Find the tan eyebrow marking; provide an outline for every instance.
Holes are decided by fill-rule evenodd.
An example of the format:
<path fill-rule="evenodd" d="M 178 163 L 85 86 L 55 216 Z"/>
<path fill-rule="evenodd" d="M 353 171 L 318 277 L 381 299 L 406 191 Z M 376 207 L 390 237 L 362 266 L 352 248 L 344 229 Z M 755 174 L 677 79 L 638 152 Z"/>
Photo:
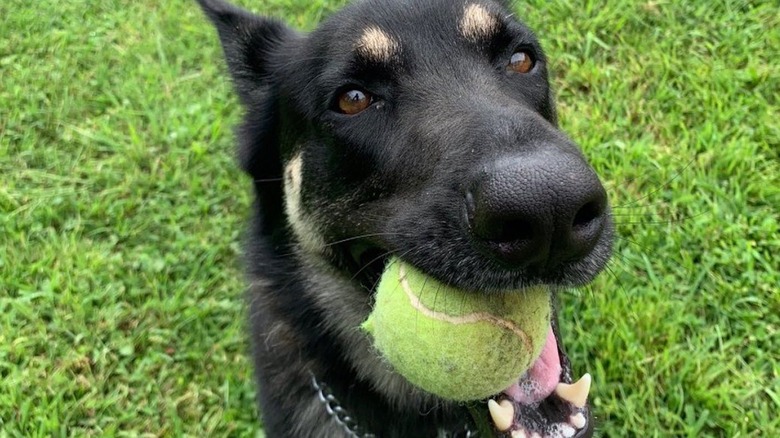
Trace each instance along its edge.
<path fill-rule="evenodd" d="M 389 34 L 374 25 L 365 29 L 356 46 L 357 51 L 368 58 L 376 61 L 387 62 L 399 51 L 399 45 Z"/>
<path fill-rule="evenodd" d="M 471 4 L 466 6 L 463 16 L 460 23 L 460 29 L 463 35 L 469 39 L 479 39 L 491 36 L 498 28 L 500 23 L 497 17 L 489 12 L 483 5 Z"/>

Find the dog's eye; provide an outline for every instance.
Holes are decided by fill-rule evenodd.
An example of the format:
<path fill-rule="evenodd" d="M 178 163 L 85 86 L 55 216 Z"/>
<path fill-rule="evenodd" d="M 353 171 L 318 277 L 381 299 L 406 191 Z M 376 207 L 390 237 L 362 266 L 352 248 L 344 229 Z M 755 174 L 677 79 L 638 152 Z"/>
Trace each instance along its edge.
<path fill-rule="evenodd" d="M 342 114 L 353 115 L 361 112 L 370 106 L 373 101 L 373 97 L 367 92 L 357 89 L 353 89 L 339 94 L 338 101 L 338 109 Z"/>
<path fill-rule="evenodd" d="M 518 73 L 526 73 L 530 71 L 534 66 L 534 61 L 530 53 L 526 51 L 518 51 L 511 56 L 510 61 L 507 67 L 508 69 Z"/>

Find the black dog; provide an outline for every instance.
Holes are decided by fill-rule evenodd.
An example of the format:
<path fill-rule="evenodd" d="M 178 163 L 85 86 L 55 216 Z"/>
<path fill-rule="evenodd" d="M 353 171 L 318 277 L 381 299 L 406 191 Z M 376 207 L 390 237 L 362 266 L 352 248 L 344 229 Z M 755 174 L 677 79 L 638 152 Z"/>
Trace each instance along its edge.
<path fill-rule="evenodd" d="M 558 129 L 545 56 L 531 30 L 514 19 L 500 0 L 361 0 L 337 13 L 311 34 L 303 35 L 274 20 L 259 17 L 218 0 L 198 0 L 218 30 L 232 78 L 247 114 L 238 132 L 240 165 L 256 182 L 255 218 L 249 231 L 246 259 L 250 284 L 251 330 L 264 429 L 271 437 L 435 437 L 476 436 L 492 415 L 491 435 L 521 437 L 591 436 L 593 427 L 586 400 L 589 376 L 574 384 L 555 320 L 541 359 L 514 385 L 493 398 L 501 403 L 474 402 L 468 406 L 441 399 L 410 384 L 379 356 L 360 326 L 371 310 L 374 290 L 388 256 L 395 255 L 441 281 L 475 293 L 502 293 L 542 283 L 556 288 L 587 283 L 603 268 L 610 254 L 613 231 L 605 190 L 575 144 Z M 552 371 L 542 378 L 541 365 Z"/>

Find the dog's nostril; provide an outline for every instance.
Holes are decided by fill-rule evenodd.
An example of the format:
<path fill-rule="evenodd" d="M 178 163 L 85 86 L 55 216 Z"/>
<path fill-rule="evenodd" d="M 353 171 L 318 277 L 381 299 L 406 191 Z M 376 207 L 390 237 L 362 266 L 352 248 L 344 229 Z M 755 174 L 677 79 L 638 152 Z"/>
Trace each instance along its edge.
<path fill-rule="evenodd" d="M 533 239 L 534 233 L 534 227 L 529 221 L 521 219 L 516 219 L 512 220 L 499 221 L 494 227 L 494 234 L 488 238 L 493 242 L 500 243 L 526 241 Z"/>
<path fill-rule="evenodd" d="M 602 208 L 599 202 L 595 201 L 592 201 L 587 203 L 578 210 L 572 222 L 572 228 L 576 229 L 585 227 L 601 216 L 602 212 Z"/>

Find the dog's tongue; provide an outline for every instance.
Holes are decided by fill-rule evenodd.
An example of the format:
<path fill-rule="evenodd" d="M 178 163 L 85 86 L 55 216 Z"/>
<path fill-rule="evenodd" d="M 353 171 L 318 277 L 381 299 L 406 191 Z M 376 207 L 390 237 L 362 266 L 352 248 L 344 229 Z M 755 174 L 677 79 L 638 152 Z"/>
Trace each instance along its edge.
<path fill-rule="evenodd" d="M 528 405 L 540 402 L 551 394 L 559 382 L 561 371 L 561 367 L 556 339 L 551 326 L 548 331 L 546 342 L 539 357 L 534 363 L 518 381 L 503 392 L 516 402 Z"/>

